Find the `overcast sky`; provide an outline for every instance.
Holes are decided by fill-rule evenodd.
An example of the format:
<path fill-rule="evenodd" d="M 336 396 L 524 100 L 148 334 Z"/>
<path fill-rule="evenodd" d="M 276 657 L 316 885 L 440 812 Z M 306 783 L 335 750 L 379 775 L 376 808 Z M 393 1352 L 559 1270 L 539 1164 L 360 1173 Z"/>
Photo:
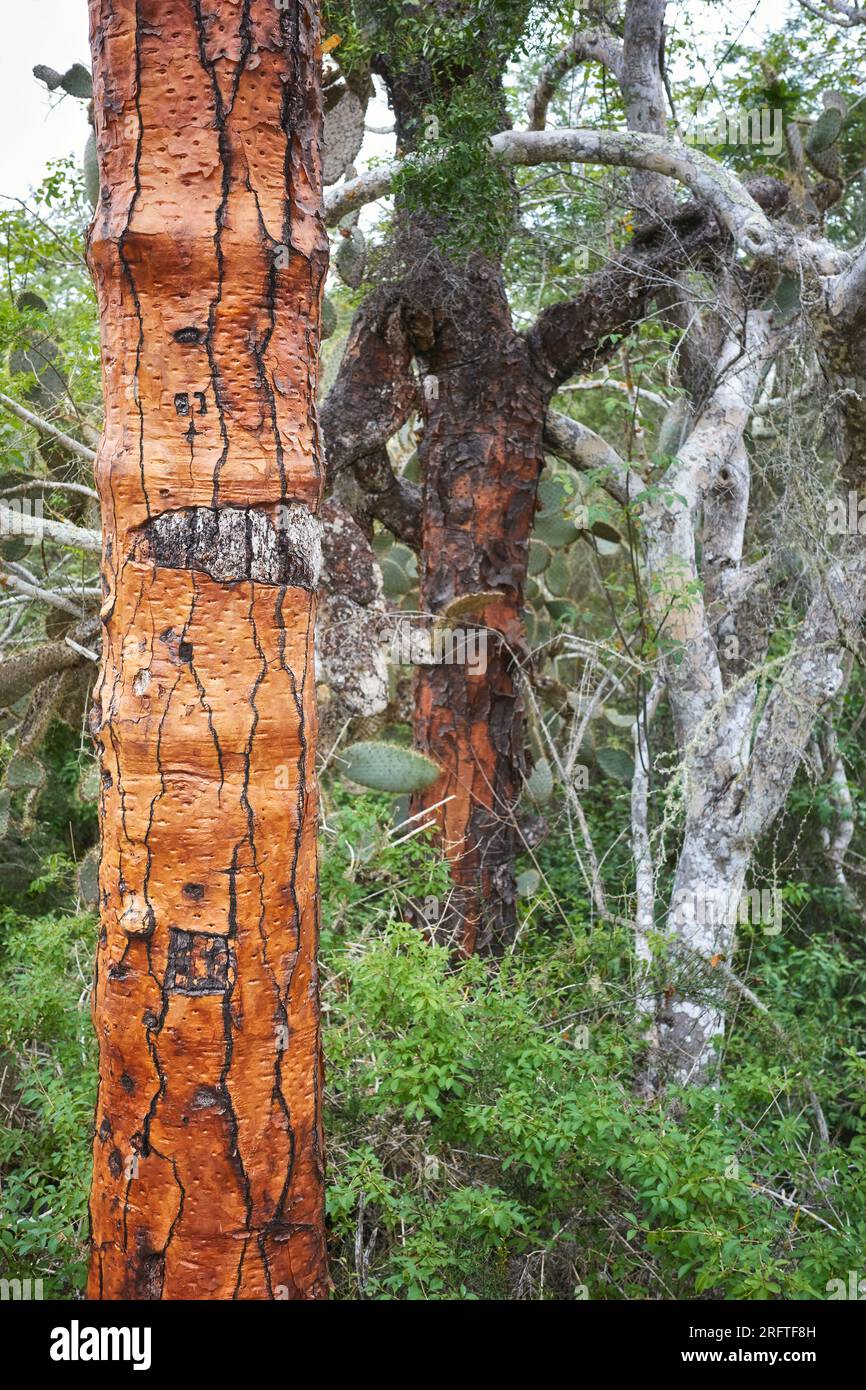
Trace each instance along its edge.
<path fill-rule="evenodd" d="M 33 66 L 40 62 L 63 72 L 75 61 L 90 66 L 86 0 L 0 0 L 0 185 L 0 193 L 22 197 L 42 179 L 48 161 L 71 153 L 80 159 L 88 136 L 85 103 L 65 96 L 61 102 L 31 75 Z"/>
<path fill-rule="evenodd" d="M 80 160 L 88 134 L 84 103 L 67 97 L 60 100 L 32 77 L 32 67 L 39 62 L 64 72 L 74 61 L 90 65 L 86 0 L 0 0 L 0 194 L 23 197 L 42 180 L 48 161 L 72 153 Z M 742 38 L 754 40 L 770 24 L 780 20 L 788 8 L 787 0 L 727 0 L 713 5 L 701 0 L 686 0 L 692 15 L 711 36 L 718 36 L 726 26 L 733 26 L 732 36 L 743 28 Z M 390 118 L 381 108 L 369 113 L 370 124 L 382 124 Z M 374 138 L 369 141 L 371 153 L 384 154 L 388 143 Z M 686 6 L 682 0 L 668 7 L 669 25 Z M 714 46 L 708 42 L 708 59 Z"/>

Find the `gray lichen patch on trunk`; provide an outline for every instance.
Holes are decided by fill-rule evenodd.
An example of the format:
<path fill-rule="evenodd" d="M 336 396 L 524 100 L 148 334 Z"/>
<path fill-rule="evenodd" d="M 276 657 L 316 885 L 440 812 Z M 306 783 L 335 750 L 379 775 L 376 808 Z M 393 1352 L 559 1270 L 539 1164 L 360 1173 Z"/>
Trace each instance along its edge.
<path fill-rule="evenodd" d="M 150 518 L 137 532 L 133 547 L 133 558 L 162 568 L 181 569 L 203 572 L 219 583 L 250 581 L 268 585 L 297 587 L 312 591 L 317 587 L 321 565 L 321 524 L 304 505 L 292 503 L 261 507 L 225 506 L 217 508 L 194 507 L 168 511 Z"/>

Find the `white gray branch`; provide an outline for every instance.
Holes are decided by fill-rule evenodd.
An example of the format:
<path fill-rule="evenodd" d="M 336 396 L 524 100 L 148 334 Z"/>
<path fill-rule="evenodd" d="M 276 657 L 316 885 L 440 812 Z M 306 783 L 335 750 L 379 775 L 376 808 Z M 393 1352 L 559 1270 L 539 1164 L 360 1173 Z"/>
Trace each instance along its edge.
<path fill-rule="evenodd" d="M 623 506 L 634 500 L 645 487 L 640 475 L 632 472 L 616 450 L 590 428 L 573 419 L 554 411 L 549 411 L 545 420 L 544 443 L 559 457 L 579 471 L 604 470 L 598 481 L 603 488 Z"/>
<path fill-rule="evenodd" d="M 100 501 L 97 492 L 93 489 L 83 484 L 46 478 L 36 478 L 22 484 L 3 490 L 0 494 L 0 498 L 7 500 L 14 497 L 31 495 L 36 492 L 46 492 L 59 491 L 81 496 L 94 501 Z"/>
<path fill-rule="evenodd" d="M 22 422 L 34 428 L 43 435 L 56 441 L 85 462 L 93 463 L 96 457 L 95 451 L 59 429 L 48 421 L 34 413 L 3 393 L 0 393 L 0 403 Z"/>
<path fill-rule="evenodd" d="M 62 594 L 56 592 L 28 582 L 15 575 L 5 572 L 0 575 L 0 587 L 6 587 L 32 600 L 43 602 L 77 618 L 85 616 L 81 607 L 73 603 Z"/>
<path fill-rule="evenodd" d="M 0 502 L 0 538 L 19 536 L 35 541 L 49 540 L 64 547 L 101 555 L 101 537 L 99 531 L 83 528 L 65 521 L 55 521 L 21 512 Z"/>
<path fill-rule="evenodd" d="M 744 251 L 770 258 L 779 255 L 780 247 L 775 233 L 765 214 L 734 175 L 700 151 L 656 135 L 629 132 L 566 128 L 562 129 L 499 132 L 490 141 L 494 155 L 506 166 L 535 166 L 546 163 L 585 163 L 632 168 L 664 175 L 679 182 L 711 207 Z M 406 166 L 399 160 L 383 164 L 338 187 L 326 191 L 324 203 L 326 224 L 335 225 L 345 214 L 388 193 L 397 174 Z"/>
<path fill-rule="evenodd" d="M 573 68 L 584 62 L 598 62 L 619 81 L 622 56 L 621 45 L 605 25 L 599 25 L 575 33 L 569 41 L 542 70 L 527 107 L 527 118 L 528 128 L 533 131 L 544 129 L 549 105 L 559 82 Z"/>

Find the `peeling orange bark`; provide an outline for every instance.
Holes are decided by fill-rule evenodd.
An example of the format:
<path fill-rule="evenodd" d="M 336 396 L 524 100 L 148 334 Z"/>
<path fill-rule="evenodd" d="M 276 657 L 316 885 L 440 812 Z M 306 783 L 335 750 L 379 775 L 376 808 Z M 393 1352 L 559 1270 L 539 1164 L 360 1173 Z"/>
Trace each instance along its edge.
<path fill-rule="evenodd" d="M 434 398 L 424 401 L 424 436 L 418 450 L 424 476 L 422 610 L 441 614 L 456 600 L 471 594 L 497 595 L 472 615 L 486 636 L 486 669 L 463 663 L 418 667 L 415 678 L 415 743 L 443 766 L 443 776 L 413 799 L 413 812 L 434 806 L 454 885 L 435 935 L 465 953 L 502 954 L 513 939 L 517 924 L 513 863 L 519 846 L 517 807 L 522 788 L 524 713 L 515 662 L 525 654 L 523 610 L 529 540 L 543 455 L 544 393 L 532 370 L 524 340 L 514 332 L 498 266 L 477 257 L 463 271 L 465 313 L 462 318 L 449 311 L 436 316 L 434 342 L 424 355 L 424 366 L 440 383 Z"/>
<path fill-rule="evenodd" d="M 318 13 L 308 0 L 89 0 L 101 193 L 88 246 L 100 307 L 105 407 L 97 475 L 103 518 L 103 659 L 90 722 L 101 760 L 101 928 L 93 999 L 100 1067 L 91 1209 L 90 1298 L 232 1299 L 313 1298 L 326 1296 L 317 943 L 316 789 L 313 642 L 322 471 L 315 406 L 319 313 L 328 246 L 321 215 Z"/>

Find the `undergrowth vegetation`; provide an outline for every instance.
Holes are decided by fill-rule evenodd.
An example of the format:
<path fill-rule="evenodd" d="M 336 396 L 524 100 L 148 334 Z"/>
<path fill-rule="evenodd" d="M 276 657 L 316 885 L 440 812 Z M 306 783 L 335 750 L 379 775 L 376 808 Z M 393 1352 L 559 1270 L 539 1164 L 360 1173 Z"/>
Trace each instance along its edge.
<path fill-rule="evenodd" d="M 789 886 L 785 933 L 743 940 L 768 1016 L 741 999 L 727 1041 L 721 1085 L 643 1102 L 631 1085 L 642 1042 L 632 1027 L 629 925 L 595 924 L 578 893 L 567 838 L 554 836 L 534 854 L 541 885 L 522 903 L 523 924 L 516 948 L 498 965 L 476 959 L 459 966 L 404 919 L 409 903 L 446 892 L 444 867 L 420 835 L 395 845 L 392 803 L 386 796 L 353 795 L 337 785 L 327 790 L 323 835 L 323 995 L 327 1070 L 328 1204 L 334 1294 L 341 1299 L 825 1298 L 827 1282 L 861 1266 L 866 1232 L 861 1196 L 866 1158 L 866 1060 L 858 1050 L 866 1016 L 860 936 L 836 899 L 801 882 Z M 73 864 L 58 835 L 51 871 L 4 892 L 0 965 L 2 1075 L 2 1263 L 7 1277 L 43 1278 L 47 1297 L 70 1297 L 83 1288 L 96 1064 L 88 1002 L 96 918 L 76 911 Z M 815 1105 L 827 1121 L 829 1143 L 822 1143 Z M 60 767 L 59 785 L 76 785 Z"/>

